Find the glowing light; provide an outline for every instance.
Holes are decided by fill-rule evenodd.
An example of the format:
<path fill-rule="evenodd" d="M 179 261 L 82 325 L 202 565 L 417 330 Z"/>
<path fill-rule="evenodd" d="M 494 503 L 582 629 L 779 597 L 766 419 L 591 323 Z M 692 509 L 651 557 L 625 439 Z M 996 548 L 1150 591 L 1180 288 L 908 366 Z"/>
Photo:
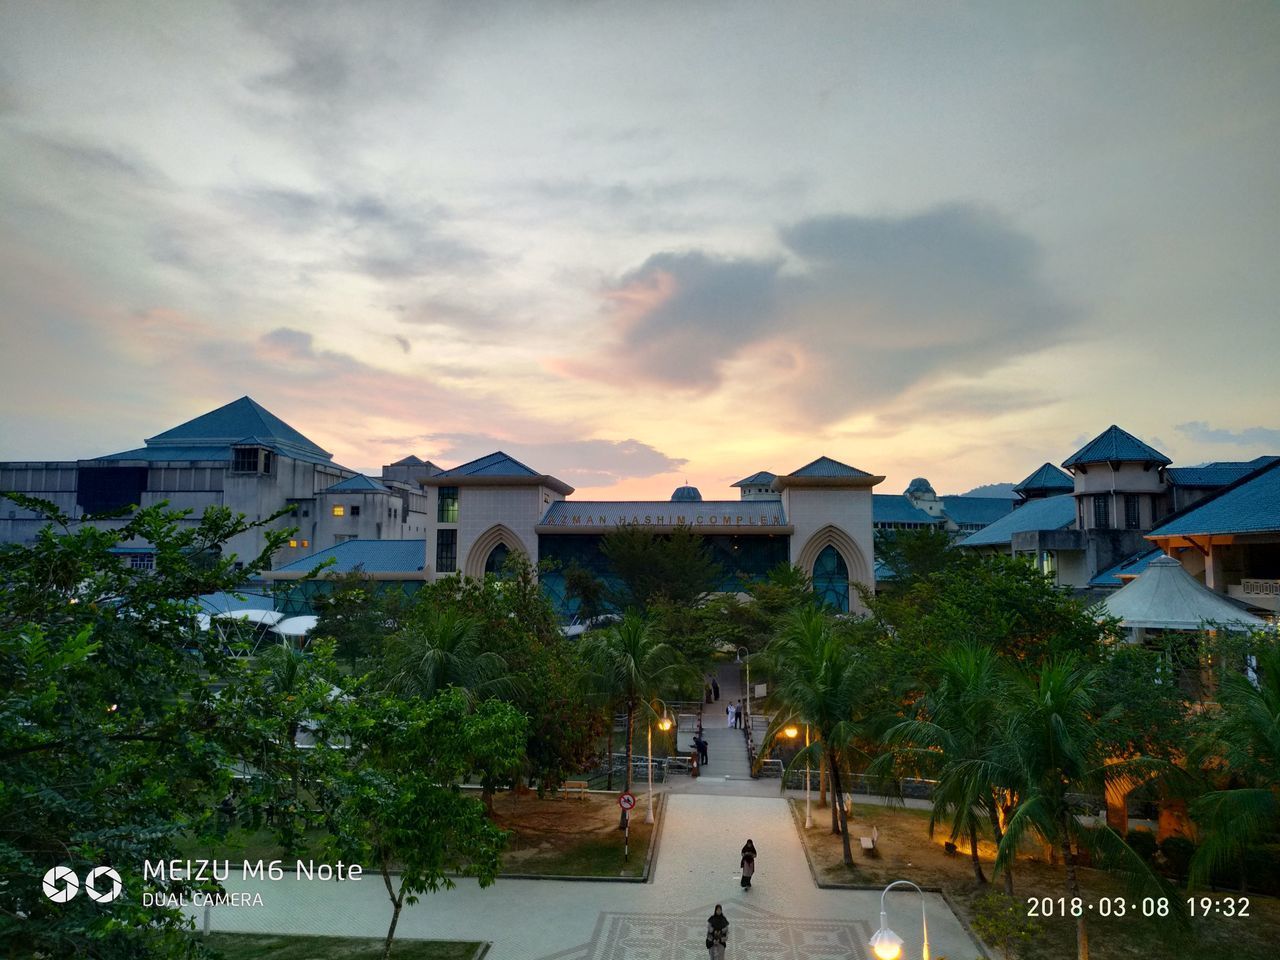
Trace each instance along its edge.
<path fill-rule="evenodd" d="M 795 739 L 798 735 L 798 728 L 793 725 L 788 725 L 783 731 L 784 735 L 789 739 Z"/>
<path fill-rule="evenodd" d="M 881 960 L 897 960 L 901 955 L 903 940 L 887 927 L 882 926 L 872 938 L 869 943 L 875 956 Z"/>

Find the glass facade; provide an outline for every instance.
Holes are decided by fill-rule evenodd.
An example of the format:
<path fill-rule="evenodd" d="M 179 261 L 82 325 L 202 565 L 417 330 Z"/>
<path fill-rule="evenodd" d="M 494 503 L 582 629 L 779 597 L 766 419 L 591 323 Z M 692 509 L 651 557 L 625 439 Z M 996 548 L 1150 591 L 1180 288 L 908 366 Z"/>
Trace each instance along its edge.
<path fill-rule="evenodd" d="M 564 571 L 574 563 L 592 573 L 612 590 L 620 587 L 600 549 L 603 535 L 577 535 L 543 534 L 538 537 L 539 547 L 539 564 L 549 564 L 539 575 L 540 582 L 560 614 L 568 619 L 576 612 L 576 603 L 566 598 L 564 592 Z M 718 590 L 739 592 L 749 583 L 763 580 L 771 569 L 789 561 L 789 535 L 703 535 L 714 560 L 727 572 Z"/>
<path fill-rule="evenodd" d="M 821 551 L 815 562 L 812 579 L 813 589 L 823 604 L 840 612 L 847 612 L 849 608 L 849 574 L 846 562 L 840 553 L 833 546 L 829 545 Z"/>

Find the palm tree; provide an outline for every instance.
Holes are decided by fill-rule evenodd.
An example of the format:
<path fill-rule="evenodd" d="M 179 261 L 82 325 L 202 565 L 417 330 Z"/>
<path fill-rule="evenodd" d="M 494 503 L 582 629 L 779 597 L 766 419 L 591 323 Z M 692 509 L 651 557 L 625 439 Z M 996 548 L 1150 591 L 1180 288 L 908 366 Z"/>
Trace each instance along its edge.
<path fill-rule="evenodd" d="M 766 660 L 775 682 L 771 699 L 776 711 L 765 741 L 770 743 L 785 726 L 798 723 L 807 724 L 816 737 L 792 759 L 788 772 L 798 764 L 825 759 L 830 774 L 833 793 L 832 832 L 842 836 L 844 863 L 852 867 L 853 861 L 849 840 L 839 761 L 849 753 L 851 742 L 863 730 L 852 718 L 858 695 L 865 686 L 854 646 L 834 631 L 830 614 L 813 604 L 794 610 L 766 650 Z"/>
<path fill-rule="evenodd" d="M 1195 753 L 1198 758 L 1225 769 L 1231 787 L 1207 793 L 1192 804 L 1192 816 L 1203 828 L 1204 838 L 1191 863 L 1190 880 L 1195 885 L 1207 883 L 1217 870 L 1240 865 L 1254 844 L 1270 841 L 1280 832 L 1280 718 L 1280 647 L 1273 644 L 1258 654 L 1255 678 L 1240 674 L 1229 676 L 1221 684 L 1218 696 L 1220 711 Z"/>
<path fill-rule="evenodd" d="M 630 792 L 632 785 L 633 730 L 637 709 L 651 710 L 650 704 L 683 678 L 688 672 L 674 648 L 656 638 L 647 619 L 633 612 L 625 615 L 622 621 L 600 632 L 585 634 L 581 646 L 581 653 L 598 690 L 612 702 L 623 704 L 626 715 L 626 755 L 625 791 Z M 623 809 L 620 822 L 625 827 L 627 816 Z"/>
<path fill-rule="evenodd" d="M 998 742 L 1002 727 L 1001 712 L 1008 682 L 996 651 L 986 644 L 970 643 L 954 647 L 937 657 L 938 681 L 922 700 L 916 718 L 899 723 L 885 732 L 885 744 L 891 749 L 876 760 L 869 770 L 887 774 L 891 768 L 905 764 L 918 773 L 937 777 L 929 826 L 930 835 L 940 821 L 949 816 L 952 842 L 967 835 L 976 883 L 986 884 L 978 854 L 977 835 L 981 820 L 989 822 L 997 845 L 1002 839 L 1001 817 L 1012 805 L 1013 772 L 993 762 L 992 745 Z M 1005 893 L 1013 895 L 1012 867 L 1003 868 Z"/>
<path fill-rule="evenodd" d="M 460 689 L 471 704 L 490 697 L 510 698 L 518 692 L 518 684 L 510 675 L 503 657 L 481 648 L 481 626 L 478 620 L 454 610 L 429 608 L 402 629 L 388 639 L 383 668 L 383 681 L 386 689 L 399 695 L 429 699 L 450 687 Z"/>
<path fill-rule="evenodd" d="M 998 848 L 996 869 L 1005 869 L 1014 861 L 1020 841 L 1029 834 L 1059 850 L 1063 859 L 1068 897 L 1081 896 L 1075 851 L 1086 845 L 1106 857 L 1110 869 L 1128 875 L 1135 885 L 1146 884 L 1168 894 L 1169 890 L 1120 836 L 1104 823 L 1086 832 L 1071 807 L 1070 793 L 1104 794 L 1108 781 L 1141 782 L 1168 765 L 1141 756 L 1108 762 L 1097 736 L 1095 693 L 1102 677 L 1097 668 L 1084 663 L 1075 654 L 1066 654 L 1021 675 L 1008 689 L 1009 711 L 1005 726 L 987 761 L 977 762 L 1013 772 L 1021 801 L 1008 822 Z M 1077 960 L 1089 960 L 1089 948 L 1085 913 L 1077 918 Z M 1181 899 L 1171 895 L 1171 903 L 1178 904 Z"/>

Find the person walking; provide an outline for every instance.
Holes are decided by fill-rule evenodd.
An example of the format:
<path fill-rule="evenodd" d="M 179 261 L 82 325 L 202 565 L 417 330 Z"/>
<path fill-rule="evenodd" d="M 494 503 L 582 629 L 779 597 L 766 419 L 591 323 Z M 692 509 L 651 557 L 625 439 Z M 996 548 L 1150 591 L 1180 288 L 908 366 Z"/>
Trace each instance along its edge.
<path fill-rule="evenodd" d="M 724 960 L 727 944 L 727 931 L 730 923 L 725 916 L 721 905 L 717 904 L 714 909 L 714 913 L 708 918 L 708 923 L 705 944 L 709 954 L 709 960 Z"/>
<path fill-rule="evenodd" d="M 711 681 L 714 698 L 717 703 L 720 699 L 720 690 L 717 678 L 713 674 Z"/>
<path fill-rule="evenodd" d="M 734 709 L 734 705 L 731 703 L 726 706 L 727 727 L 731 728 L 735 727 Z"/>
<path fill-rule="evenodd" d="M 753 840 L 748 839 L 741 852 L 741 860 L 740 865 L 742 872 L 741 887 L 750 888 L 754 872 L 757 853 Z"/>
<path fill-rule="evenodd" d="M 708 752 L 708 744 L 705 738 L 699 735 L 695 742 L 699 753 L 700 763 L 703 767 L 709 765 Z"/>

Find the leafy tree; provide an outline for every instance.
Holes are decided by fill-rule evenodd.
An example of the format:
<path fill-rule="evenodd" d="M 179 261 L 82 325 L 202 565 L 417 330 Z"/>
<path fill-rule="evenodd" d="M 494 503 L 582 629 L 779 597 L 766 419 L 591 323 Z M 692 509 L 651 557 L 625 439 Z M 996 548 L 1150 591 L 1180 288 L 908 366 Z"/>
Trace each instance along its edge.
<path fill-rule="evenodd" d="M 1004 732 L 992 751 L 991 767 L 1016 770 L 1020 802 L 1006 826 L 998 851 L 996 869 L 1007 868 L 1015 858 L 1019 843 L 1030 833 L 1062 854 L 1068 898 L 1081 896 L 1076 853 L 1082 846 L 1096 852 L 1109 868 L 1128 875 L 1135 885 L 1144 884 L 1166 890 L 1150 868 L 1110 827 L 1103 825 L 1087 831 L 1076 818 L 1069 795 L 1077 793 L 1103 793 L 1108 781 L 1128 777 L 1146 778 L 1157 764 L 1140 757 L 1110 763 L 1097 736 L 1096 700 L 1102 672 L 1072 653 L 1046 661 L 1037 669 L 1026 667 L 1008 689 L 1009 712 Z M 1089 960 L 1087 918 L 1083 913 L 1077 920 L 1077 953 L 1079 960 Z"/>
<path fill-rule="evenodd" d="M 326 583 L 328 590 L 313 597 L 312 604 L 317 616 L 317 623 L 310 636 L 313 642 L 317 639 L 332 639 L 338 657 L 346 662 L 350 671 L 355 672 L 361 660 L 380 658 L 386 637 L 399 630 L 413 601 L 398 589 L 379 589 L 378 584 L 360 570 L 327 578 Z"/>
<path fill-rule="evenodd" d="M 607 610 L 608 592 L 607 586 L 589 570 L 574 561 L 569 564 L 564 572 L 564 586 L 566 598 L 577 601 L 577 615 L 582 622 L 590 623 L 603 614 Z"/>
<path fill-rule="evenodd" d="M 265 565 L 289 532 L 266 530 L 264 551 L 235 570 L 236 557 L 221 557 L 221 545 L 243 532 L 275 521 L 252 524 L 222 508 L 211 508 L 198 520 L 160 506 L 112 517 L 113 528 L 74 521 L 49 503 L 4 493 L 19 506 L 40 511 L 50 522 L 30 545 L 0 545 L 0 787 L 0 953 L 12 956 L 173 957 L 192 949 L 183 934 L 188 922 L 177 909 L 141 907 L 142 880 L 137 863 L 175 857 L 174 837 L 213 818 L 210 798 L 224 795 L 236 757 L 228 745 L 208 679 L 227 674 L 228 653 L 215 635 L 197 630 L 194 599 L 205 592 L 234 591 Z M 55 905 L 40 894 L 40 879 L 51 866 L 66 865 L 80 876 L 99 864 L 115 866 L 124 877 L 125 897 L 97 904 L 83 896 Z M 155 556 L 154 571 L 133 570 L 116 547 L 148 543 Z"/>
<path fill-rule="evenodd" d="M 585 634 L 582 643 L 582 655 L 600 691 L 612 702 L 621 704 L 626 714 L 626 757 L 625 790 L 630 791 L 632 786 L 632 761 L 634 727 L 637 710 L 648 709 L 654 699 L 662 696 L 666 689 L 680 682 L 689 672 L 672 647 L 656 638 L 647 620 L 639 614 L 629 613 L 620 622 L 604 630 Z M 622 825 L 626 825 L 627 815 L 622 810 Z"/>
<path fill-rule="evenodd" d="M 306 653 L 287 643 L 276 644 L 256 658 L 235 660 L 218 697 L 219 724 L 229 753 L 242 759 L 232 797 L 240 825 L 250 829 L 271 828 L 280 844 L 289 852 L 302 849 L 306 829 L 313 824 L 311 786 L 319 774 L 315 768 L 315 754 L 307 742 L 321 734 L 323 717 L 344 694 L 334 683 L 339 674 L 333 659 L 331 642 L 315 641 Z"/>
<path fill-rule="evenodd" d="M 907 589 L 863 598 L 876 620 L 894 636 L 900 650 L 900 673 L 927 681 L 935 659 L 931 652 L 973 639 L 983 641 L 1014 660 L 1037 663 L 1051 656 L 1072 651 L 1090 656 L 1096 655 L 1108 628 L 1089 615 L 1084 603 L 1054 585 L 1051 580 L 1020 558 L 998 557 L 956 565 L 922 579 L 916 579 Z"/>
<path fill-rule="evenodd" d="M 900 589 L 908 587 L 917 580 L 972 565 L 975 561 L 955 547 L 952 535 L 940 525 L 913 529 L 876 532 L 874 546 L 876 561 L 891 572 L 894 587 Z"/>
<path fill-rule="evenodd" d="M 526 734 L 524 717 L 512 706 L 492 699 L 473 705 L 460 690 L 449 690 L 428 701 L 395 699 L 383 696 L 371 687 L 334 709 L 327 726 L 323 761 L 327 767 L 319 799 L 330 825 L 333 854 L 348 862 L 374 865 L 379 872 L 393 909 L 382 956 L 389 957 L 403 905 L 416 903 L 420 894 L 454 887 L 454 875 L 476 876 L 483 888 L 496 878 L 507 835 L 487 818 L 482 802 L 464 793 L 457 783 L 480 771 L 516 770 L 522 759 Z"/>
<path fill-rule="evenodd" d="M 1190 812 L 1203 829 L 1203 840 L 1192 861 L 1190 875 L 1193 884 L 1204 884 L 1217 872 L 1241 867 L 1250 853 L 1261 844 L 1280 850 L 1280 729 L 1280 647 L 1273 638 L 1256 654 L 1256 671 L 1229 675 L 1221 682 L 1217 696 L 1220 705 L 1196 749 L 1195 758 L 1208 767 L 1221 786 L 1194 801 Z"/>
<path fill-rule="evenodd" d="M 931 836 L 937 824 L 949 818 L 952 842 L 967 836 L 976 883 L 986 883 L 978 855 L 977 834 L 983 819 L 991 825 L 997 845 L 1002 837 L 1001 820 L 1015 804 L 1013 772 L 990 761 L 992 744 L 997 742 L 1002 731 L 1001 710 L 1008 685 L 999 657 L 986 645 L 971 643 L 956 646 L 939 657 L 936 682 L 919 703 L 916 717 L 893 726 L 884 737 L 890 750 L 871 765 L 874 772 L 881 772 L 896 764 L 937 779 L 929 823 Z M 1007 864 L 1004 871 L 1005 893 L 1012 895 L 1012 866 Z"/>
<path fill-rule="evenodd" d="M 809 747 L 801 750 L 792 761 L 789 770 L 806 761 L 816 763 L 824 757 L 831 775 L 834 801 L 832 805 L 832 832 L 842 836 L 844 864 L 853 866 L 847 826 L 847 817 L 842 800 L 841 762 L 850 752 L 853 741 L 865 733 L 865 728 L 854 721 L 854 709 L 864 685 L 863 667 L 848 636 L 833 630 L 831 615 L 821 607 L 807 606 L 793 612 L 766 651 L 766 663 L 775 683 L 770 697 L 776 711 L 765 741 L 772 742 L 782 728 L 793 723 L 809 725 L 815 735 Z"/>
<path fill-rule="evenodd" d="M 622 585 L 613 600 L 619 609 L 635 608 L 643 610 L 656 601 L 687 605 L 695 603 L 717 587 L 724 579 L 724 570 L 713 559 L 701 536 L 682 525 L 660 535 L 648 527 L 628 525 L 610 532 L 602 539 L 601 550 Z"/>
<path fill-rule="evenodd" d="M 490 691 L 509 699 L 529 717 L 526 772 L 538 781 L 540 791 L 587 767 L 604 722 L 598 704 L 582 694 L 584 669 L 575 644 L 563 637 L 554 611 L 525 555 L 513 551 L 504 563 L 502 577 L 487 576 L 484 580 L 450 576 L 426 585 L 415 598 L 410 618 L 450 613 L 477 625 L 477 641 L 484 651 L 502 659 L 510 684 Z"/>
<path fill-rule="evenodd" d="M 388 638 L 384 660 L 379 671 L 388 692 L 404 698 L 415 697 L 428 700 L 448 688 L 458 689 L 471 703 L 497 696 L 509 698 L 515 694 L 517 686 L 500 655 L 484 648 L 480 621 L 453 608 L 419 607 L 409 618 L 402 630 Z"/>

